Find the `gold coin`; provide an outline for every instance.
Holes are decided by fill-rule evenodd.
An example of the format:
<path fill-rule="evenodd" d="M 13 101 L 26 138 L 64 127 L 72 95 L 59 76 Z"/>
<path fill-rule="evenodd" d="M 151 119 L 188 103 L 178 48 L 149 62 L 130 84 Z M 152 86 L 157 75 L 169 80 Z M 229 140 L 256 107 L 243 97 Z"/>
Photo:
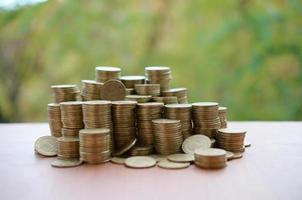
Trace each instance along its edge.
<path fill-rule="evenodd" d="M 194 160 L 194 155 L 192 154 L 172 154 L 167 157 L 167 158 L 169 161 L 181 163 L 193 162 Z"/>
<path fill-rule="evenodd" d="M 211 141 L 207 136 L 201 135 L 194 135 L 185 139 L 185 140 L 182 145 L 182 148 L 185 153 L 190 154 L 194 154 L 195 150 L 201 148 L 210 148 L 211 146 Z"/>
<path fill-rule="evenodd" d="M 57 159 L 51 162 L 51 166 L 59 168 L 63 168 L 74 167 L 78 166 L 82 164 L 82 161 L 77 159 Z"/>
<path fill-rule="evenodd" d="M 111 162 L 117 164 L 122 164 L 122 166 L 125 162 L 126 158 L 118 157 L 113 157 L 112 159 L 111 157 Z"/>
<path fill-rule="evenodd" d="M 182 169 L 187 168 L 191 165 L 190 164 L 189 162 L 184 162 L 180 163 L 176 162 L 172 162 L 166 159 L 163 160 L 161 160 L 158 164 L 157 163 L 158 167 L 166 169 Z"/>
<path fill-rule="evenodd" d="M 117 80 L 107 80 L 102 87 L 101 92 L 101 98 L 105 100 L 109 100 L 113 101 L 124 100 L 124 99 L 126 95 L 126 89 L 123 83 Z"/>
<path fill-rule="evenodd" d="M 214 157 L 225 156 L 226 155 L 226 151 L 222 149 L 214 148 L 206 148 L 208 149 L 202 148 L 197 149 L 195 151 L 195 155 L 200 156 L 210 157 Z"/>
<path fill-rule="evenodd" d="M 125 160 L 125 164 L 127 167 L 134 168 L 147 168 L 154 167 L 156 164 L 156 160 L 154 158 L 146 156 L 135 156 L 128 158 Z"/>
<path fill-rule="evenodd" d="M 35 151 L 41 155 L 46 156 L 55 156 L 57 155 L 58 145 L 56 137 L 52 136 L 43 136 L 39 138 L 38 138 L 35 143 Z"/>

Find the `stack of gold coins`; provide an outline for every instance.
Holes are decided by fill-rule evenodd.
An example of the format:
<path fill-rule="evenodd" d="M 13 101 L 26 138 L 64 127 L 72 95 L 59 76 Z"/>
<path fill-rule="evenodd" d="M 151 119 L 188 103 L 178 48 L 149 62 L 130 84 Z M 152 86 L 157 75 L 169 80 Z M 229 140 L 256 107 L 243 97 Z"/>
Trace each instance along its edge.
<path fill-rule="evenodd" d="M 135 86 L 135 84 L 144 84 L 145 82 L 145 76 L 140 76 L 134 75 L 136 76 L 124 76 L 120 77 L 121 82 L 124 84 L 126 88 L 134 88 Z"/>
<path fill-rule="evenodd" d="M 157 119 L 152 121 L 153 123 L 154 137 L 154 144 L 156 152 L 163 155 L 168 155 L 181 152 L 180 151 L 183 140 L 183 137 L 181 131 L 181 125 L 180 120 L 162 119 Z"/>
<path fill-rule="evenodd" d="M 218 112 L 219 110 L 219 116 L 221 125 L 220 128 L 227 128 L 227 115 L 226 117 L 227 113 L 227 107 L 219 107 Z"/>
<path fill-rule="evenodd" d="M 82 129 L 79 134 L 80 144 L 80 159 L 85 162 L 91 164 L 97 164 L 104 163 L 110 160 L 111 155 L 110 146 L 111 141 L 110 136 L 110 129 L 104 128 L 100 128 L 96 129 Z"/>
<path fill-rule="evenodd" d="M 72 159 L 79 158 L 79 140 L 78 138 L 66 137 L 61 137 L 59 138 L 58 139 L 58 158 L 61 159 Z"/>
<path fill-rule="evenodd" d="M 79 131 L 83 128 L 62 128 L 62 136 L 65 137 L 76 137 L 76 139 L 79 135 Z"/>
<path fill-rule="evenodd" d="M 139 103 L 144 103 L 149 102 L 152 98 L 152 96 L 150 95 L 127 95 L 125 99 L 125 100 L 136 101 Z"/>
<path fill-rule="evenodd" d="M 144 156 L 149 155 L 153 153 L 154 149 L 152 146 L 149 146 L 138 144 L 134 146 L 127 152 L 128 157 L 129 156 Z"/>
<path fill-rule="evenodd" d="M 99 82 L 103 83 L 109 80 L 114 79 L 120 79 L 121 69 L 117 67 L 103 66 L 99 66 L 95 69 L 96 71 L 96 81 Z"/>
<path fill-rule="evenodd" d="M 180 120 L 181 124 L 181 129 L 184 139 L 192 135 L 192 122 L 191 113 L 192 105 L 190 104 L 168 104 L 170 105 L 165 105 L 165 116 L 167 119 L 171 119 Z"/>
<path fill-rule="evenodd" d="M 220 127 L 220 120 L 218 114 L 218 103 L 214 102 L 200 102 L 196 103 L 192 103 L 192 110 L 194 126 L 194 133 L 197 134 L 202 134 L 207 136 L 211 138 L 214 138 L 217 132 L 217 131 Z"/>
<path fill-rule="evenodd" d="M 234 130 L 227 128 L 225 129 L 220 129 L 219 128 L 218 133 L 216 136 L 216 146 L 219 148 L 225 149 L 225 150 L 237 153 L 238 152 L 243 152 L 244 150 L 244 141 L 246 133 L 246 131 L 238 130 Z"/>
<path fill-rule="evenodd" d="M 51 135 L 57 137 L 61 137 L 61 130 L 62 126 L 61 119 L 61 115 L 60 104 L 53 103 L 49 103 L 51 104 L 48 104 L 48 110 L 47 108 L 48 114 L 48 120 L 49 126 L 51 133 Z"/>
<path fill-rule="evenodd" d="M 59 103 L 69 101 L 76 101 L 80 92 L 77 86 L 75 85 L 52 85 L 51 88 L 53 91 L 53 98 L 55 103 Z"/>
<path fill-rule="evenodd" d="M 135 94 L 135 92 L 134 88 L 126 88 L 126 95 L 131 95 Z"/>
<path fill-rule="evenodd" d="M 163 97 L 168 96 L 173 96 L 177 97 L 178 103 L 182 104 L 186 104 L 188 103 L 187 96 L 187 89 L 185 88 L 176 88 L 167 90 L 161 92 Z"/>
<path fill-rule="evenodd" d="M 82 110 L 82 102 L 78 101 L 72 101 L 68 102 L 64 102 L 60 103 L 61 114 L 62 122 L 64 128 L 79 129 L 84 127 L 83 121 Z"/>
<path fill-rule="evenodd" d="M 163 103 L 157 102 L 150 102 L 148 103 L 141 103 L 137 104 L 137 120 L 138 134 L 138 138 L 139 142 L 147 146 L 152 146 L 154 141 L 153 125 L 152 120 L 161 118 L 162 117 L 163 107 Z"/>
<path fill-rule="evenodd" d="M 135 115 L 137 102 L 135 101 L 114 101 L 116 102 L 112 102 L 112 116 L 114 131 L 113 130 L 114 135 L 115 149 L 115 155 L 116 153 L 117 152 L 123 152 L 130 149 L 135 143 L 136 141 L 136 117 Z"/>
<path fill-rule="evenodd" d="M 140 95 L 144 95 L 159 96 L 160 94 L 160 84 L 135 84 L 135 89 L 136 93 Z"/>
<path fill-rule="evenodd" d="M 165 104 L 165 105 L 168 104 L 178 104 L 178 98 L 174 96 L 168 96 L 166 97 L 152 97 L 152 101 L 155 102 L 161 102 Z"/>
<path fill-rule="evenodd" d="M 161 91 L 164 91 L 169 89 L 170 80 L 172 79 L 171 71 L 170 67 L 158 66 L 149 66 L 151 67 L 146 67 L 145 70 L 146 82 L 152 84 L 160 84 L 160 87 Z"/>
<path fill-rule="evenodd" d="M 82 80 L 82 85 L 81 96 L 83 101 L 98 100 L 100 99 L 100 94 L 103 83 L 100 83 L 93 80 Z"/>
<path fill-rule="evenodd" d="M 212 148 L 200 148 L 196 150 L 195 149 L 194 157 L 195 157 L 194 161 L 195 165 L 201 168 L 212 169 L 217 169 L 221 168 L 226 167 L 226 162 L 227 160 L 226 155 L 226 151 L 222 149 Z"/>

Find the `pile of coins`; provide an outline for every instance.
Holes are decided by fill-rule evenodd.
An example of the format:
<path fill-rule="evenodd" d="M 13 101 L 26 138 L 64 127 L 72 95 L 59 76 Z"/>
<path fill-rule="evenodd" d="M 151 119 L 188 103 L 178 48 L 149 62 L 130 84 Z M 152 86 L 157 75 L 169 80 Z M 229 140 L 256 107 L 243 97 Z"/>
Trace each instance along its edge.
<path fill-rule="evenodd" d="M 172 104 L 168 105 L 165 105 L 165 116 L 167 119 L 171 119 L 180 120 L 181 124 L 181 130 L 184 139 L 192 135 L 192 126 L 191 111 L 192 105 L 190 104 Z"/>
<path fill-rule="evenodd" d="M 114 136 L 114 144 L 115 149 L 114 154 L 117 155 L 121 155 L 131 148 L 131 147 L 135 145 L 136 141 L 136 114 L 135 116 L 137 102 L 133 101 L 114 101 L 116 102 L 112 102 L 112 116 L 114 131 L 113 130 Z"/>
<path fill-rule="evenodd" d="M 168 90 L 169 88 L 170 81 L 172 78 L 171 71 L 170 67 L 158 66 L 149 66 L 151 67 L 146 67 L 145 70 L 146 82 L 150 84 L 160 84 L 160 90 L 163 91 Z"/>
<path fill-rule="evenodd" d="M 130 89 L 134 88 L 136 84 L 144 84 L 145 82 L 145 76 L 140 76 L 134 75 L 136 76 L 124 76 L 120 77 L 121 82 L 125 85 L 125 86 L 128 90 L 130 87 Z"/>
<path fill-rule="evenodd" d="M 137 94 L 142 95 L 150 95 L 154 97 L 160 96 L 160 84 L 135 84 L 135 90 Z"/>
<path fill-rule="evenodd" d="M 227 160 L 226 155 L 226 151 L 222 149 L 212 148 L 199 148 L 201 149 L 197 149 L 194 154 L 195 159 L 194 161 L 195 165 L 201 168 L 214 169 L 222 168 L 226 167 L 226 162 Z"/>
<path fill-rule="evenodd" d="M 153 146 L 154 139 L 153 126 L 152 120 L 161 118 L 162 116 L 163 107 L 163 103 L 155 102 L 151 102 L 149 103 L 141 103 L 137 104 L 137 118 L 138 138 L 139 142 L 144 145 L 149 146 Z"/>
<path fill-rule="evenodd" d="M 58 159 L 75 159 L 79 158 L 79 140 L 78 138 L 66 137 L 61 137 L 57 139 L 58 143 Z"/>
<path fill-rule="evenodd" d="M 97 129 L 82 129 L 79 134 L 80 148 L 79 147 L 80 155 L 80 160 L 90 164 L 98 164 L 102 163 L 107 162 L 110 160 L 111 156 L 110 145 L 111 141 L 110 134 L 110 129 L 104 128 L 101 128 Z"/>
<path fill-rule="evenodd" d="M 186 104 L 188 103 L 187 96 L 187 89 L 185 88 L 176 88 L 167 90 L 161 92 L 164 97 L 173 96 L 177 97 L 178 103 L 181 104 Z"/>
<path fill-rule="evenodd" d="M 52 136 L 57 137 L 61 137 L 61 131 L 62 127 L 61 116 L 60 104 L 53 103 L 49 103 L 51 104 L 48 104 L 48 109 L 47 107 L 48 115 L 48 122 L 50 130 Z"/>
<path fill-rule="evenodd" d="M 155 102 L 161 102 L 165 104 L 165 105 L 168 104 L 178 104 L 178 100 L 177 97 L 173 96 L 169 96 L 165 97 L 152 97 L 152 101 Z"/>
<path fill-rule="evenodd" d="M 100 98 L 100 96 L 101 88 L 103 84 L 95 81 L 93 80 L 82 80 L 82 85 L 81 96 L 83 101 L 99 100 Z"/>
<path fill-rule="evenodd" d="M 220 128 L 222 129 L 223 128 L 227 128 L 227 115 L 226 117 L 227 113 L 227 107 L 219 107 L 218 111 L 219 111 L 220 124 L 221 124 Z"/>
<path fill-rule="evenodd" d="M 181 151 L 180 149 L 183 142 L 183 137 L 181 131 L 181 124 L 179 120 L 163 119 L 157 119 L 152 121 L 153 122 L 154 140 L 154 145 L 157 153 L 164 155 L 175 154 L 173 153 L 178 153 Z"/>
<path fill-rule="evenodd" d="M 80 92 L 76 85 L 52 85 L 51 88 L 53 91 L 53 97 L 54 103 L 59 103 L 69 101 L 77 101 L 77 99 L 79 95 Z"/>
<path fill-rule="evenodd" d="M 66 128 L 77 129 L 84 128 L 82 110 L 82 102 L 78 101 L 72 101 L 68 102 L 64 102 L 60 103 L 61 112 L 61 116 L 63 127 Z"/>
<path fill-rule="evenodd" d="M 103 66 L 99 66 L 95 68 L 96 72 L 96 81 L 99 82 L 103 83 L 109 80 L 115 79 L 119 79 L 121 74 L 121 69 L 117 67 Z"/>
<path fill-rule="evenodd" d="M 218 113 L 218 103 L 214 102 L 200 102 L 196 103 L 192 103 L 192 110 L 194 126 L 194 133 L 197 134 L 202 134 L 206 135 L 211 138 L 214 138 L 217 132 L 217 131 L 220 127 L 220 119 Z"/>
<path fill-rule="evenodd" d="M 219 128 L 218 133 L 216 136 L 216 146 L 219 148 L 225 149 L 225 150 L 237 153 L 238 152 L 243 152 L 244 150 L 244 142 L 246 131 L 236 130 L 225 128 L 227 129 L 220 129 Z"/>

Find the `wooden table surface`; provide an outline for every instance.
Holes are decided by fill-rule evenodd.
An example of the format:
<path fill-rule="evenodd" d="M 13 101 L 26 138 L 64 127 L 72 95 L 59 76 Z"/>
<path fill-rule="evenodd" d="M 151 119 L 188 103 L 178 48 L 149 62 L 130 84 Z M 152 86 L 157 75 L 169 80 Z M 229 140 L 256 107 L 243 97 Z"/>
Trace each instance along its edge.
<path fill-rule="evenodd" d="M 27 199 L 51 200 L 66 199 L 76 200 L 81 199 L 129 199 L 134 200 L 161 199 L 172 200 L 182 199 L 203 199 L 208 200 L 215 199 L 241 199 L 265 200 L 272 199 L 284 199 L 289 200 L 302 199 L 302 122 L 233 122 L 228 126 L 247 130 L 247 140 L 253 145 L 244 153 L 244 158 L 228 162 L 228 166 L 221 170 L 204 170 L 191 165 L 188 169 L 178 170 L 167 170 L 156 167 L 148 169 L 132 169 L 109 163 L 102 165 L 84 165 L 74 168 L 60 169 L 51 167 L 50 162 L 55 158 L 44 158 L 34 154 L 34 142 L 38 137 L 49 133 L 47 124 L 0 124 L 0 131 L 1 135 L 0 144 L 1 148 L 0 153 L 1 162 L 0 167 L 0 199 L 6 200 Z"/>

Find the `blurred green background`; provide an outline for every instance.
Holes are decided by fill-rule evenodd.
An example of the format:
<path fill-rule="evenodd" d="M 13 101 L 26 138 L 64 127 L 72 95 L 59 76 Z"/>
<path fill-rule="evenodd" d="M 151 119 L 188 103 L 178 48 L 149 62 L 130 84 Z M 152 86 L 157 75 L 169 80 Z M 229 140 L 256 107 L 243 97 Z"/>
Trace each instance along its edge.
<path fill-rule="evenodd" d="M 169 65 L 173 71 L 172 87 L 188 87 L 190 102 L 203 101 L 217 101 L 229 108 L 228 119 L 233 120 L 302 120 L 302 3 L 298 0 L 269 0 L 265 1 L 257 0 L 137 0 L 130 1 L 114 0 L 88 0 L 51 0 L 38 4 L 12 9 L 0 9 L 0 122 L 47 121 L 46 104 L 52 101 L 50 84 L 62 84 L 75 83 L 79 85 L 81 79 L 94 79 L 94 67 L 100 65 L 121 66 L 123 75 L 144 74 L 144 67 L 150 65 Z"/>

